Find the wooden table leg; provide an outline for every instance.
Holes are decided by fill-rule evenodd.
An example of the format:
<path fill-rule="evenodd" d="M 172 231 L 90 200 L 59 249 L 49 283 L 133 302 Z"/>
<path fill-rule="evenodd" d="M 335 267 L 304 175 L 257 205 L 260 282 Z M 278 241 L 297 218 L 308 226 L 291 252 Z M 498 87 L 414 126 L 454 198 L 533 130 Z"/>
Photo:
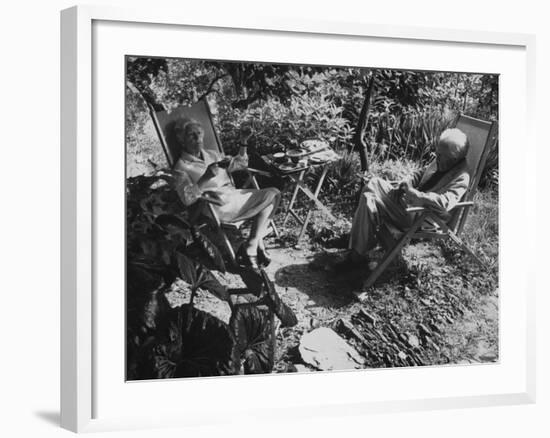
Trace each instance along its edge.
<path fill-rule="evenodd" d="M 324 166 L 323 171 L 319 179 L 312 198 L 311 193 L 307 193 L 301 186 L 300 188 L 308 197 L 314 201 L 316 206 L 319 203 L 318 196 L 325 178 L 328 172 L 328 166 Z M 298 237 L 298 241 L 300 241 L 305 233 L 307 225 L 311 217 L 312 211 L 315 206 L 309 208 L 307 212 L 306 217 L 303 223 L 300 233 Z M 323 210 L 327 209 L 323 204 Z M 330 215 L 333 219 L 334 218 L 331 213 Z"/>
<path fill-rule="evenodd" d="M 248 180 L 247 183 L 248 184 L 252 185 L 255 189 L 260 190 L 262 190 L 261 189 L 254 174 L 249 174 Z M 273 232 L 278 239 L 279 235 L 279 232 L 273 219 L 272 218 L 269 222 L 269 226 L 271 226 Z M 246 183 L 244 187 L 247 187 Z"/>
<path fill-rule="evenodd" d="M 304 171 L 301 171 L 297 179 L 291 176 L 290 176 L 295 183 L 295 185 L 291 200 L 287 208 L 285 216 L 283 222 L 283 226 L 285 226 L 290 214 L 298 193 L 298 191 L 300 188 L 300 184 L 303 180 L 306 170 L 302 170 Z"/>

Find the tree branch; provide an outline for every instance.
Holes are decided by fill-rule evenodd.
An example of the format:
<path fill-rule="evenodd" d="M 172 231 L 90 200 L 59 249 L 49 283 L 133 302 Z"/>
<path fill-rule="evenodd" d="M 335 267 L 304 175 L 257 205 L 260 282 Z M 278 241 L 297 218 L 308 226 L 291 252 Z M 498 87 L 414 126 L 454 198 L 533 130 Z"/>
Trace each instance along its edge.
<path fill-rule="evenodd" d="M 251 93 L 248 97 L 236 101 L 231 104 L 233 108 L 240 109 L 244 109 L 248 107 L 251 103 L 259 99 L 260 99 L 261 95 L 260 91 L 257 91 L 252 94 Z"/>
<path fill-rule="evenodd" d="M 355 131 L 353 144 L 351 149 L 355 148 L 358 150 L 360 157 L 362 171 L 368 171 L 369 165 L 367 156 L 368 148 L 364 138 L 367 126 L 369 109 L 370 109 L 370 102 L 373 91 L 375 79 L 375 73 L 373 72 L 366 92 L 364 102 L 359 117 Z"/>
<path fill-rule="evenodd" d="M 226 73 L 224 74 L 218 75 L 217 77 L 212 80 L 210 84 L 205 93 L 204 93 L 200 96 L 198 100 L 202 100 L 202 99 L 206 98 L 207 95 L 216 90 L 213 89 L 214 85 L 221 79 L 227 76 L 230 76 Z"/>

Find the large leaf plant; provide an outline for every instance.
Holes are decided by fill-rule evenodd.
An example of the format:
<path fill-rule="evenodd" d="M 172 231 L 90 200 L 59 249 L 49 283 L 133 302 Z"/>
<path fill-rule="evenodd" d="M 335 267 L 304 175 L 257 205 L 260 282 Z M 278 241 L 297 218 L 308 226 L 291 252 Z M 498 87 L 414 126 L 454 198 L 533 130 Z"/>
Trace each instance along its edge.
<path fill-rule="evenodd" d="M 170 175 L 164 171 L 154 176 L 130 178 L 127 183 L 127 378 L 131 380 L 146 379 L 211 376 L 244 373 L 271 372 L 275 350 L 274 315 L 279 318 L 283 326 L 290 326 L 297 323 L 294 313 L 279 297 L 272 282 L 263 270 L 233 266 L 225 262 L 219 249 L 204 233 L 189 220 L 189 215 L 172 188 Z M 210 293 L 230 305 L 232 312 L 229 326 L 210 314 L 194 307 L 194 300 L 199 289 Z M 191 292 L 189 302 L 179 307 L 171 308 L 165 295 L 176 279 L 184 280 Z M 230 289 L 219 281 L 212 271 L 225 271 L 228 267 L 241 277 L 246 287 L 239 289 Z"/>

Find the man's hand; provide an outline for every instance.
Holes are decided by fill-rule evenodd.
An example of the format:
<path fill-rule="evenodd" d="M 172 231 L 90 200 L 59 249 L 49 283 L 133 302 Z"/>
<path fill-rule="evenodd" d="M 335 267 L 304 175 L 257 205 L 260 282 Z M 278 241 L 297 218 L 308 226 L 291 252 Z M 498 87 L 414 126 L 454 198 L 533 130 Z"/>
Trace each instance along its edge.
<path fill-rule="evenodd" d="M 373 174 L 368 171 L 363 171 L 365 172 L 357 172 L 357 176 L 362 180 L 364 184 L 368 184 L 369 181 L 373 178 Z"/>
<path fill-rule="evenodd" d="M 422 192 L 419 191 L 413 188 L 406 182 L 402 182 L 399 187 L 402 193 L 402 198 L 405 203 L 410 206 L 422 206 L 424 198 Z"/>
<path fill-rule="evenodd" d="M 398 188 L 400 192 L 404 195 L 404 194 L 412 189 L 412 187 L 409 183 L 408 181 L 403 181 L 399 184 Z"/>

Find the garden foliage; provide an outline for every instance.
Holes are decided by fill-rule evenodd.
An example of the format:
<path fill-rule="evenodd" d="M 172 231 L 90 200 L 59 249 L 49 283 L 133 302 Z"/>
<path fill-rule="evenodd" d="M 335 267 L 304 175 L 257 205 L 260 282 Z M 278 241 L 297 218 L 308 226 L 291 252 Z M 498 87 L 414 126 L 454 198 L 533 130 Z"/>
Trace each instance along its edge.
<path fill-rule="evenodd" d="M 252 155 L 294 146 L 309 138 L 324 139 L 341 155 L 341 159 L 331 165 L 322 201 L 345 217 L 351 216 L 361 184 L 361 166 L 353 140 L 368 83 L 372 80 L 374 85 L 364 138 L 369 168 L 382 176 L 399 177 L 432 159 L 435 142 L 442 130 L 449 126 L 459 112 L 485 119 L 496 119 L 498 112 L 498 77 L 493 75 L 311 66 L 274 65 L 215 61 L 128 57 L 126 99 L 127 204 L 127 378 L 142 379 L 270 372 L 274 363 L 274 318 L 279 318 L 284 328 L 298 323 L 292 310 L 281 301 L 272 282 L 262 270 L 236 268 L 246 287 L 239 291 L 228 289 L 212 272 L 233 269 L 205 232 L 195 225 L 171 185 L 172 178 L 149 114 L 149 108 L 170 110 L 180 105 L 190 105 L 202 98 L 208 101 L 222 143 L 227 153 L 234 154 L 245 136 Z M 230 304 L 232 315 L 228 325 L 195 308 L 192 301 L 200 288 Z M 343 220 L 331 225 L 321 216 L 311 222 L 316 242 L 325 245 L 341 241 L 349 224 Z M 175 309 L 170 306 L 164 294 L 176 280 L 185 282 L 191 292 L 190 302 Z M 498 183 L 498 143 L 491 151 L 482 183 Z M 249 297 L 243 301 L 233 299 L 236 294 Z"/>
<path fill-rule="evenodd" d="M 496 120 L 498 113 L 498 76 L 477 74 L 308 66 L 275 65 L 231 62 L 172 59 L 128 58 L 128 86 L 127 145 L 130 174 L 142 173 L 164 165 L 164 159 L 148 115 L 144 99 L 169 110 L 180 105 L 189 105 L 204 97 L 209 102 L 221 140 L 229 154 L 238 148 L 243 128 L 252 132 L 250 142 L 253 149 L 261 153 L 269 152 L 282 145 L 286 147 L 296 145 L 307 138 L 320 138 L 328 141 L 335 150 L 353 150 L 353 136 L 363 102 L 368 81 L 374 79 L 374 89 L 365 136 L 370 164 L 391 159 L 407 159 L 425 163 L 432 158 L 434 143 L 442 130 L 452 123 L 458 112 L 485 119 Z M 495 169 L 498 161 L 498 150 L 496 145 L 487 165 L 490 171 Z"/>
<path fill-rule="evenodd" d="M 282 326 L 293 326 L 298 322 L 291 309 L 281 301 L 272 282 L 262 269 L 231 267 L 242 279 L 247 288 L 236 291 L 221 283 L 212 271 L 226 271 L 228 267 L 221 252 L 203 231 L 190 221 L 189 213 L 179 200 L 171 184 L 171 175 L 167 172 L 159 172 L 153 175 L 128 178 L 127 184 L 127 376 L 129 380 L 180 377 L 192 377 L 248 373 L 269 372 L 273 365 L 274 345 L 274 317 L 280 318 Z M 194 298 L 199 289 L 209 292 L 220 300 L 227 302 L 232 310 L 231 323 L 227 325 L 213 316 L 194 307 Z M 175 281 L 183 282 L 191 292 L 189 303 L 172 309 L 165 295 Z M 238 302 L 231 297 L 236 293 L 247 298 L 244 302 Z"/>

